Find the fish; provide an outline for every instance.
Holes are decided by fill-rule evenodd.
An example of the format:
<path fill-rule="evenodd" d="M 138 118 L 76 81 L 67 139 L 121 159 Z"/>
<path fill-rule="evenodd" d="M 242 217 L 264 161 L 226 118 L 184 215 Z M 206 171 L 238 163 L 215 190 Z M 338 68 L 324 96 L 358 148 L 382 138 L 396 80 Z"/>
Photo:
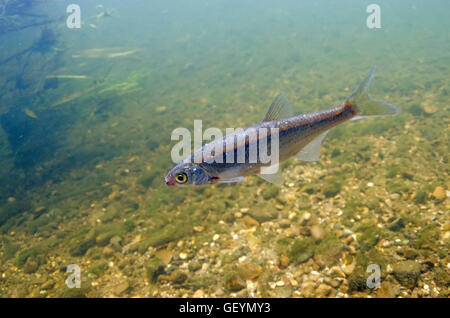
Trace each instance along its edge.
<path fill-rule="evenodd" d="M 258 134 L 256 140 L 247 137 L 249 129 L 269 129 L 278 128 L 278 164 L 292 157 L 311 163 L 319 160 L 321 144 L 330 129 L 344 122 L 372 117 L 397 115 L 400 111 L 396 106 L 384 101 L 371 100 L 368 93 L 370 84 L 375 71 L 375 66 L 349 97 L 336 107 L 316 112 L 294 116 L 294 111 L 285 94 L 281 93 L 277 95 L 268 109 L 262 121 L 257 124 L 216 139 L 210 143 L 205 145 L 177 164 L 169 171 L 165 178 L 165 182 L 168 186 L 183 187 L 211 184 L 240 182 L 252 175 L 257 175 L 267 181 L 276 184 L 282 184 L 284 180 L 280 168 L 270 173 L 261 173 L 270 164 L 259 159 L 254 162 L 249 162 L 249 150 L 252 144 L 260 142 Z M 216 160 L 227 158 L 227 153 L 235 159 L 239 151 L 245 151 L 245 161 L 230 162 L 226 160 Z M 217 144 L 225 150 L 219 153 L 211 152 L 208 156 L 206 149 L 214 149 Z M 267 149 L 272 140 L 272 133 L 267 133 Z M 200 155 L 201 162 L 195 160 Z M 246 134 L 242 140 L 241 134 Z"/>
<path fill-rule="evenodd" d="M 38 119 L 38 116 L 30 109 L 29 108 L 25 108 L 24 110 L 25 114 L 31 118 L 36 119 Z"/>
<path fill-rule="evenodd" d="M 54 79 L 52 78 L 61 79 L 88 79 L 89 77 L 85 75 L 48 75 L 47 74 L 46 79 Z"/>

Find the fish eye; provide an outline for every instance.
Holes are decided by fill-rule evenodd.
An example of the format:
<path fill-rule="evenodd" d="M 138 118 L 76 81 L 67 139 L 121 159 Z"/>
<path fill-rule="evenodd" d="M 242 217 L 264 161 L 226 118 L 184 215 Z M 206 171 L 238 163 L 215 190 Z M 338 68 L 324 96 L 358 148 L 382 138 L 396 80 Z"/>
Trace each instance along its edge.
<path fill-rule="evenodd" d="M 188 179 L 188 178 L 187 174 L 183 172 L 184 173 L 180 173 L 176 174 L 175 179 L 178 183 L 183 184 L 181 183 L 186 183 Z"/>

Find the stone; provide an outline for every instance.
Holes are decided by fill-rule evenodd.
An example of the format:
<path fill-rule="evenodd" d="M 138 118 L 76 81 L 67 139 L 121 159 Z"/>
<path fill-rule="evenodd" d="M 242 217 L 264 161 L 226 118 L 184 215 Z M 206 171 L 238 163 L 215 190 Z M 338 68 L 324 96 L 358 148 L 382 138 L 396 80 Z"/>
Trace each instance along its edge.
<path fill-rule="evenodd" d="M 411 260 L 399 262 L 393 265 L 393 274 L 399 283 L 408 288 L 414 288 L 417 284 L 418 279 L 421 273 L 420 264 L 416 262 Z"/>
<path fill-rule="evenodd" d="M 265 205 L 263 206 L 258 206 L 252 209 L 249 213 L 254 219 L 260 223 L 269 221 L 277 217 L 278 213 L 277 210 L 270 205 Z"/>
<path fill-rule="evenodd" d="M 121 249 L 122 240 L 121 237 L 116 235 L 117 236 L 112 237 L 110 241 L 111 246 L 117 251 L 120 251 Z"/>
<path fill-rule="evenodd" d="M 391 223 L 388 227 L 389 230 L 394 232 L 398 232 L 399 231 L 406 226 L 405 225 L 403 218 L 398 218 L 398 219 Z"/>
<path fill-rule="evenodd" d="M 48 290 L 52 289 L 55 285 L 55 281 L 54 281 L 51 279 L 48 280 L 44 283 L 42 284 L 41 289 L 44 290 Z"/>
<path fill-rule="evenodd" d="M 387 281 L 383 281 L 380 286 L 380 287 L 377 291 L 376 297 L 379 298 L 394 298 L 398 295 L 400 291 L 400 287 Z"/>
<path fill-rule="evenodd" d="M 321 267 L 331 266 L 335 264 L 340 258 L 343 245 L 337 237 L 333 235 L 329 235 L 323 239 L 317 247 L 315 252 L 314 259 Z"/>
<path fill-rule="evenodd" d="M 195 261 L 190 262 L 188 266 L 188 268 L 190 272 L 194 272 L 200 269 L 201 267 L 201 266 L 200 262 L 193 260 Z"/>
<path fill-rule="evenodd" d="M 305 262 L 312 257 L 314 253 L 315 245 L 314 240 L 310 238 L 300 240 L 296 240 L 292 246 L 289 253 L 289 258 L 295 262 L 297 263 L 301 263 Z"/>
<path fill-rule="evenodd" d="M 113 293 L 116 295 L 120 295 L 126 292 L 130 287 L 128 283 L 128 282 L 125 281 L 117 285 L 114 289 Z"/>
<path fill-rule="evenodd" d="M 437 186 L 434 190 L 432 194 L 433 197 L 438 200 L 444 200 L 446 198 L 446 194 L 444 188 L 440 186 Z"/>
<path fill-rule="evenodd" d="M 164 265 L 161 259 L 155 257 L 155 258 L 149 260 L 145 265 L 147 273 L 148 280 L 151 282 L 156 282 L 158 276 L 164 273 Z"/>
<path fill-rule="evenodd" d="M 320 241 L 321 240 L 326 236 L 326 232 L 325 231 L 321 226 L 317 225 L 313 225 L 310 230 L 311 234 L 313 237 L 315 239 Z"/>
<path fill-rule="evenodd" d="M 329 296 L 332 290 L 332 288 L 330 286 L 323 283 L 319 285 L 316 290 L 316 295 L 319 297 L 325 297 Z"/>
<path fill-rule="evenodd" d="M 427 103 L 425 104 L 423 104 L 422 107 L 423 112 L 427 115 L 431 115 L 438 111 L 438 108 L 434 106 Z"/>
<path fill-rule="evenodd" d="M 205 292 L 204 294 L 203 290 L 200 289 L 198 290 L 194 293 L 192 297 L 195 298 L 203 298 L 205 296 Z"/>
<path fill-rule="evenodd" d="M 352 274 L 355 268 L 355 265 L 354 264 L 350 264 L 350 265 L 345 266 L 345 268 L 343 268 L 343 270 L 344 274 L 348 276 Z"/>
<path fill-rule="evenodd" d="M 181 271 L 175 270 L 177 271 L 172 272 L 171 276 L 170 274 L 171 281 L 175 284 L 180 284 L 184 283 L 187 279 L 188 278 L 187 274 Z"/>
<path fill-rule="evenodd" d="M 109 193 L 108 199 L 111 201 L 118 200 L 116 199 L 120 198 L 120 193 L 117 191 L 113 191 L 110 195 Z"/>
<path fill-rule="evenodd" d="M 282 268 L 286 268 L 289 264 L 290 261 L 288 256 L 284 254 L 282 254 L 280 258 L 280 267 Z"/>
<path fill-rule="evenodd" d="M 262 267 L 259 265 L 255 263 L 242 263 L 237 266 L 236 270 L 239 276 L 244 280 L 252 280 L 256 279 L 261 275 L 262 271 Z"/>
<path fill-rule="evenodd" d="M 115 252 L 114 249 L 109 246 L 105 246 L 107 247 L 104 247 L 103 251 L 103 255 L 106 257 L 111 257 L 114 253 Z"/>
<path fill-rule="evenodd" d="M 249 216 L 245 216 L 243 219 L 245 225 L 250 228 L 251 227 L 258 227 L 259 225 L 258 221 L 257 221 Z"/>
<path fill-rule="evenodd" d="M 37 262 L 33 257 L 29 257 L 24 265 L 23 269 L 25 273 L 29 274 L 34 273 L 38 270 L 39 266 Z"/>
<path fill-rule="evenodd" d="M 95 239 L 96 244 L 100 246 L 104 246 L 108 244 L 111 238 L 111 234 L 107 232 L 103 233 L 100 233 Z"/>
<path fill-rule="evenodd" d="M 225 284 L 225 288 L 229 290 L 229 291 L 236 292 L 241 290 L 246 287 L 246 284 L 239 275 L 235 273 L 231 273 L 226 277 Z"/>

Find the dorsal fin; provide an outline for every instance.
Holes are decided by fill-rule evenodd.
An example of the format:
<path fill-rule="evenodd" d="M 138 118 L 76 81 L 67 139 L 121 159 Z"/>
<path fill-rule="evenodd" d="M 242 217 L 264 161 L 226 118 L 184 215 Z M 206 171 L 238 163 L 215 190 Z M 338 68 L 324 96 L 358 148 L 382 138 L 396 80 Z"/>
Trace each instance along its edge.
<path fill-rule="evenodd" d="M 312 162 L 314 161 L 318 161 L 320 156 L 321 144 L 323 140 L 328 132 L 329 131 L 326 131 L 314 139 L 301 150 L 295 157 L 300 160 Z"/>
<path fill-rule="evenodd" d="M 295 114 L 294 113 L 293 109 L 286 96 L 284 93 L 279 93 L 275 98 L 270 106 L 267 111 L 262 121 L 263 122 L 277 120 L 285 118 L 291 117 Z"/>

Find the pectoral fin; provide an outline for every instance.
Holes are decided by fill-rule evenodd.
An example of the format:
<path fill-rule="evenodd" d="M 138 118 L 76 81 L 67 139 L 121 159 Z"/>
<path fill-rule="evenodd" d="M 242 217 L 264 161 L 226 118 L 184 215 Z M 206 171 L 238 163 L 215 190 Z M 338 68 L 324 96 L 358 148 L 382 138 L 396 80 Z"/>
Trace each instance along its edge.
<path fill-rule="evenodd" d="M 276 120 L 291 117 L 295 114 L 294 113 L 293 109 L 286 96 L 284 93 L 281 93 L 277 95 L 268 109 L 262 121 L 263 122 Z"/>
<path fill-rule="evenodd" d="M 216 183 L 229 183 L 240 182 L 245 180 L 245 177 L 236 177 L 238 178 L 227 179 L 221 180 L 223 179 L 217 179 L 213 182 Z"/>
<path fill-rule="evenodd" d="M 302 149 L 295 157 L 300 160 L 311 162 L 318 161 L 320 156 L 321 144 L 323 140 L 328 132 L 329 131 L 326 131 L 320 135 L 313 140 Z"/>

